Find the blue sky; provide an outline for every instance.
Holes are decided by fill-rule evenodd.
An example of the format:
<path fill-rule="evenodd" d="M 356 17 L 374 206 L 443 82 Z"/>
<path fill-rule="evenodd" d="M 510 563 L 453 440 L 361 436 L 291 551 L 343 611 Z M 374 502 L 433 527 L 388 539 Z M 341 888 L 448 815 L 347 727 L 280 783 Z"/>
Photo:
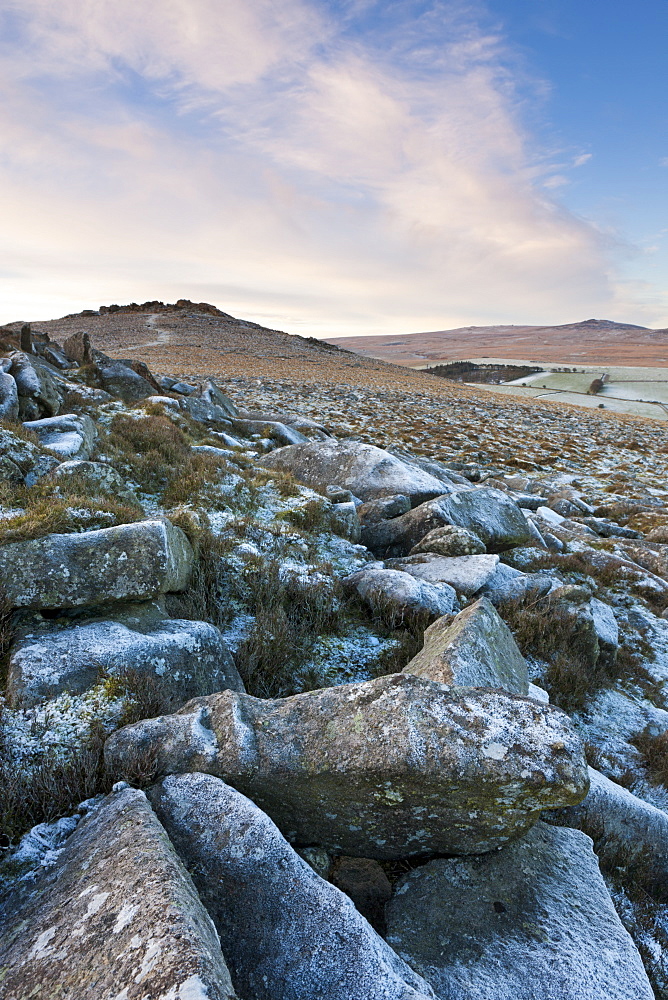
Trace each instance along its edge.
<path fill-rule="evenodd" d="M 490 323 L 560 323 L 592 317 L 668 327 L 668 79 L 663 53 L 668 27 L 667 0 L 597 4 L 564 0 L 390 0 L 95 0 L 0 0 L 0 321 L 47 318 L 105 303 L 186 297 L 213 302 L 226 311 L 278 328 L 318 336 L 405 332 Z"/>

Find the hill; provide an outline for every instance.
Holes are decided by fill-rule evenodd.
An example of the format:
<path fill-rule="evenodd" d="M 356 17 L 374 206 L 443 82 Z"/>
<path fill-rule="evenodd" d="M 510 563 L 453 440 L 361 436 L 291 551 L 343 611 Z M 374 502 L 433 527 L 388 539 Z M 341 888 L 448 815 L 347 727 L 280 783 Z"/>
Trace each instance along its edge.
<path fill-rule="evenodd" d="M 328 342 L 363 355 L 414 367 L 444 360 L 462 360 L 472 358 L 518 359 L 567 364 L 596 364 L 668 367 L 668 330 L 648 328 L 605 320 L 590 319 L 585 321 L 556 326 L 526 326 L 502 325 L 479 327 L 473 326 L 454 329 L 385 337 L 377 336 L 329 338 Z"/>

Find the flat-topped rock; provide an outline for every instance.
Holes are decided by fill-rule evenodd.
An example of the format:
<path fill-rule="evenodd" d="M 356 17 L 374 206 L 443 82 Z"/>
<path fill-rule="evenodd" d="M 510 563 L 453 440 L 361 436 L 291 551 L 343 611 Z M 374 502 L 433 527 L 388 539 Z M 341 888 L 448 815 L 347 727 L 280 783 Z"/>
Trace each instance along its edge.
<path fill-rule="evenodd" d="M 432 584 L 447 583 L 460 593 L 468 596 L 477 593 L 495 573 L 499 559 L 499 555 L 489 554 L 454 557 L 439 556 L 429 553 L 421 553 L 387 560 L 387 567 L 399 570 Z"/>
<path fill-rule="evenodd" d="M 290 842 L 366 857 L 388 858 L 435 853 L 475 853 L 491 850 L 521 834 L 537 820 L 541 809 L 579 802 L 587 792 L 588 778 L 581 742 L 565 713 L 537 702 L 490 689 L 456 689 L 408 674 L 393 674 L 367 682 L 324 689 L 277 700 L 264 700 L 230 691 L 193 701 L 175 715 L 146 720 L 118 731 L 107 740 L 105 758 L 115 774 L 123 774 L 123 763 L 150 748 L 158 775 L 196 770 L 215 774 L 251 798 L 270 815 Z"/>
<path fill-rule="evenodd" d="M 233 660 L 217 628 L 207 622 L 169 619 L 159 609 L 149 605 L 147 614 L 145 608 L 129 609 L 115 620 L 106 618 L 79 619 L 67 625 L 47 622 L 24 632 L 11 648 L 7 679 L 7 699 L 12 706 L 27 707 L 65 691 L 81 693 L 97 682 L 101 675 L 145 674 L 156 679 L 165 697 L 171 696 L 174 710 L 190 698 L 230 688 L 242 692 L 244 688 Z"/>
<path fill-rule="evenodd" d="M 55 865 L 40 876 L 30 891 L 6 904 L 0 948 L 0 999 L 5 1000 L 28 1000 L 35 997 L 98 1000 L 234 1000 L 234 991 L 213 925 L 190 878 L 142 792 L 127 787 L 110 795 L 78 825 L 67 841 Z"/>
<path fill-rule="evenodd" d="M 280 448 L 261 458 L 260 464 L 268 468 L 275 468 L 291 472 L 298 481 L 315 488 L 323 488 L 332 483 L 345 487 L 363 501 L 401 494 L 408 497 L 414 506 L 439 495 L 451 487 L 415 466 L 410 466 L 380 448 L 352 440 L 328 439 Z"/>
<path fill-rule="evenodd" d="M 77 534 L 52 534 L 39 538 L 0 546 L 0 584 L 13 606 L 33 608 L 66 608 L 90 605 L 116 600 L 144 600 L 165 592 L 182 590 L 186 586 L 194 560 L 193 550 L 184 532 L 166 519 L 154 519 Z"/>
<path fill-rule="evenodd" d="M 409 663 L 403 671 L 443 683 L 472 687 L 498 687 L 516 694 L 527 695 L 529 688 L 527 665 L 509 629 L 490 602 L 482 598 L 459 613 L 454 620 L 442 619 L 435 622 L 424 632 L 424 647 Z"/>
<path fill-rule="evenodd" d="M 201 897 L 215 923 L 235 987 L 241 996 L 261 1000 L 400 1000 L 427 1000 L 434 997 L 430 987 L 387 946 L 341 891 L 319 877 L 306 862 L 295 853 L 274 824 L 253 802 L 215 777 L 200 773 L 168 778 L 148 793 L 176 848 L 192 872 Z"/>
<path fill-rule="evenodd" d="M 388 943 L 431 984 L 440 1000 L 629 1000 L 652 1000 L 654 995 L 633 941 L 620 922 L 601 875 L 589 838 L 575 830 L 559 829 L 540 822 L 521 839 L 499 851 L 479 857 L 438 859 L 413 871 L 401 882 L 387 907 Z"/>
<path fill-rule="evenodd" d="M 62 414 L 37 420 L 24 421 L 24 427 L 35 432 L 41 445 L 58 454 L 63 459 L 88 459 L 92 453 L 97 436 L 97 430 L 91 418 L 85 414 Z"/>

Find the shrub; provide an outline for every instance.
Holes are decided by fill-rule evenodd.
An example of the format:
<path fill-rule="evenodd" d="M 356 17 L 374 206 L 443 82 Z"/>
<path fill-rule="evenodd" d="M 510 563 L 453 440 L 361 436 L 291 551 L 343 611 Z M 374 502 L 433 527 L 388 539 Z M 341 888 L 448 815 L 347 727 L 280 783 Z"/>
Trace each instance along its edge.
<path fill-rule="evenodd" d="M 630 741 L 639 751 L 650 780 L 655 784 L 668 788 L 668 731 L 658 734 L 653 734 L 648 728 L 632 736 Z"/>
<path fill-rule="evenodd" d="M 523 655 L 537 658 L 549 664 L 543 681 L 553 703 L 568 711 L 583 709 L 588 697 L 601 688 L 610 684 L 618 675 L 618 667 L 609 661 L 592 663 L 592 635 L 586 623 L 571 613 L 566 605 L 547 597 L 529 602 L 519 599 L 508 600 L 499 605 L 498 611 L 511 630 Z"/>

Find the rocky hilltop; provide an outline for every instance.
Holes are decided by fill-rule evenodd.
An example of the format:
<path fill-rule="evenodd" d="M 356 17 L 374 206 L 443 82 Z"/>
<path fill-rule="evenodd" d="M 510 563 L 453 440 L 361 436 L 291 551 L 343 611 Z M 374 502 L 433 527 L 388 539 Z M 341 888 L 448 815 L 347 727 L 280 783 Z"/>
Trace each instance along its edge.
<path fill-rule="evenodd" d="M 668 448 L 661 424 L 530 401 L 508 401 L 237 321 L 206 305 L 149 303 L 0 331 L 0 611 L 3 695 L 0 718 L 0 998 L 22 1000 L 39 995 L 112 1000 L 421 1000 L 626 1000 L 668 996 Z"/>

